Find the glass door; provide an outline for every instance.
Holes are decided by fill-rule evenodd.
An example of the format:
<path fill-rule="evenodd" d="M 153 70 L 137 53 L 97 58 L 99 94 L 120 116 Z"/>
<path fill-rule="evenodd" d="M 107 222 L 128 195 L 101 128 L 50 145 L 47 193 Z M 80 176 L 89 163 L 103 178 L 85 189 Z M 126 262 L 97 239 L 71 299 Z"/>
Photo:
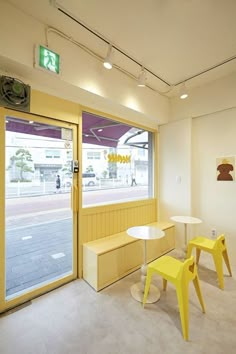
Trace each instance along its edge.
<path fill-rule="evenodd" d="M 0 264 L 0 310 L 6 309 L 49 290 L 77 277 L 77 236 L 77 209 L 76 204 L 78 179 L 77 174 L 72 172 L 72 160 L 77 160 L 77 127 L 72 124 L 22 113 L 2 109 L 1 122 L 1 158 L 0 167 L 4 177 L 0 184 L 1 197 L 1 234 L 0 255 L 3 260 Z"/>

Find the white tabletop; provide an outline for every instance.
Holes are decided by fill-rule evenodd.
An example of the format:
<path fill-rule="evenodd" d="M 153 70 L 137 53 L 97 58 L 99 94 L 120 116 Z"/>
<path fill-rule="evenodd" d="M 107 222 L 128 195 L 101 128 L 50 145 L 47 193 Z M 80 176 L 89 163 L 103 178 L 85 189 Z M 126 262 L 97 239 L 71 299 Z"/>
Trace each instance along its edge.
<path fill-rule="evenodd" d="M 176 222 L 178 222 L 186 224 L 195 224 L 202 223 L 202 220 L 201 219 L 189 216 L 174 216 L 170 218 L 172 220 Z"/>
<path fill-rule="evenodd" d="M 140 239 L 147 240 L 162 238 L 165 234 L 166 233 L 162 230 L 154 226 L 147 226 L 143 225 L 145 226 L 140 226 L 132 227 L 127 230 L 127 234 L 132 237 Z"/>

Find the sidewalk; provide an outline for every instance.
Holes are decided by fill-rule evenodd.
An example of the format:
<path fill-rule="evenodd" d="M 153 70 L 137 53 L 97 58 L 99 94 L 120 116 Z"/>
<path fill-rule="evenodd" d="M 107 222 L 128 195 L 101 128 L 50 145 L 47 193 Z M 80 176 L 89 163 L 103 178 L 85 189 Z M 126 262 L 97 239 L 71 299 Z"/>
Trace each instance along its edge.
<path fill-rule="evenodd" d="M 72 271 L 72 240 L 73 238 L 71 209 L 63 209 L 20 215 L 16 217 L 12 216 L 7 219 L 6 237 L 6 295 L 9 296 L 26 289 L 46 281 L 50 281 L 67 273 Z"/>

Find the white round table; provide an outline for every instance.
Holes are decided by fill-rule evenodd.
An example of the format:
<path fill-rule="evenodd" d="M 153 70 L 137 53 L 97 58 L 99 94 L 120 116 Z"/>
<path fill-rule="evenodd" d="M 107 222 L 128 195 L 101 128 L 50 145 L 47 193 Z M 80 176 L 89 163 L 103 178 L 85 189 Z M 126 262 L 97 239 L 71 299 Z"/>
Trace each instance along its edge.
<path fill-rule="evenodd" d="M 135 238 L 144 240 L 144 263 L 141 268 L 141 281 L 131 286 L 131 294 L 135 300 L 140 301 L 138 302 L 143 302 L 143 300 L 146 278 L 147 271 L 146 246 L 146 240 L 152 240 L 161 238 L 165 235 L 164 231 L 154 226 L 149 226 L 145 225 L 141 226 L 132 227 L 127 230 L 128 235 Z M 150 288 L 146 303 L 154 303 L 160 299 L 160 292 L 158 288 L 153 285 L 150 285 Z"/>
<path fill-rule="evenodd" d="M 170 219 L 176 222 L 183 223 L 185 228 L 184 232 L 185 242 L 184 251 L 186 254 L 188 240 L 187 233 L 187 224 L 197 224 L 202 223 L 202 220 L 198 218 L 190 216 L 172 216 Z"/>

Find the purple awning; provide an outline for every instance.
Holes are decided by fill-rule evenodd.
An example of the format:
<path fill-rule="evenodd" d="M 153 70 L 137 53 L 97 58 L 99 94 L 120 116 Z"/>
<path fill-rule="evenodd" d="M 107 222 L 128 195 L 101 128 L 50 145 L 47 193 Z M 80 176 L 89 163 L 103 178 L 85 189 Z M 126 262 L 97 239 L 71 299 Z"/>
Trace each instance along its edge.
<path fill-rule="evenodd" d="M 86 112 L 82 112 L 83 132 L 83 143 L 99 145 L 111 147 L 117 147 L 119 140 L 125 133 L 131 129 L 131 127 L 122 123 L 117 122 Z"/>
<path fill-rule="evenodd" d="M 93 113 L 83 112 L 82 115 L 82 123 L 83 129 L 82 133 L 83 137 L 82 141 L 85 143 L 103 146 L 112 147 L 117 147 L 120 138 L 129 131 L 132 127 L 122 123 L 113 121 L 97 115 L 91 114 Z M 8 122 L 6 126 L 6 130 L 9 131 L 52 138 L 61 139 L 61 128 L 56 126 L 38 123 L 37 121 L 32 124 L 28 121 L 12 117 L 5 117 Z"/>
<path fill-rule="evenodd" d="M 57 139 L 61 139 L 61 129 L 60 127 L 43 124 L 35 122 L 29 125 L 29 121 L 7 116 L 6 119 L 7 120 L 6 129 L 8 131 L 19 133 L 34 135 L 45 137 L 53 138 Z"/>

